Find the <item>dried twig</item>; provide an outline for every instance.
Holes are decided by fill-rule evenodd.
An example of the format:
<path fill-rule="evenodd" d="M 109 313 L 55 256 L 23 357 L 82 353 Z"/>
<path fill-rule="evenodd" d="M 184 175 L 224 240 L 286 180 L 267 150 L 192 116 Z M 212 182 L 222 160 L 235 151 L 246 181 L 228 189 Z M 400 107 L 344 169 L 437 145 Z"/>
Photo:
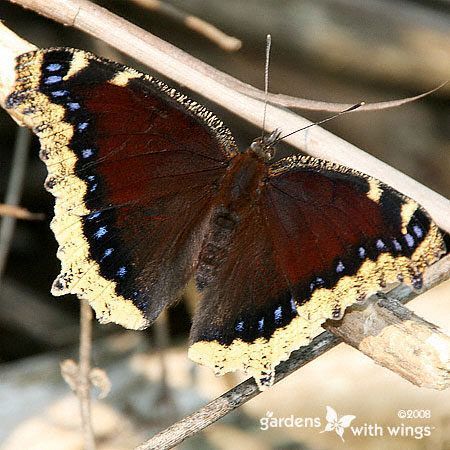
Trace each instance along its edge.
<path fill-rule="evenodd" d="M 62 377 L 77 396 L 80 404 L 81 421 L 83 440 L 83 450 L 96 450 L 95 442 L 91 419 L 91 387 L 94 385 L 100 388 L 100 398 L 104 398 L 108 393 L 111 387 L 110 382 L 106 374 L 103 370 L 97 368 L 91 369 L 92 333 L 92 310 L 88 302 L 84 299 L 80 299 L 80 330 L 79 353 L 79 364 L 71 359 L 66 359 L 60 363 L 61 373 Z"/>
<path fill-rule="evenodd" d="M 18 206 L 7 204 L 0 204 L 0 216 L 12 217 L 12 218 L 24 220 L 42 220 L 45 218 L 45 214 L 41 213 L 35 213 L 31 212 L 25 208 Z"/>
<path fill-rule="evenodd" d="M 156 11 L 180 23 L 202 35 L 226 51 L 236 51 L 240 49 L 242 45 L 241 40 L 231 36 L 229 36 L 219 29 L 206 21 L 183 11 L 179 8 L 175 6 L 160 0 L 133 0 L 134 3 L 151 10 Z"/>
<path fill-rule="evenodd" d="M 91 372 L 90 362 L 91 358 L 92 342 L 92 310 L 87 301 L 81 299 L 80 314 L 80 334 L 79 361 L 78 380 L 76 388 L 76 392 L 79 399 L 81 415 L 84 446 L 84 450 L 95 450 L 95 443 L 91 420 L 91 398 L 90 394 L 91 384 L 90 378 Z"/>
<path fill-rule="evenodd" d="M 161 391 L 160 394 L 160 400 L 167 403 L 171 403 L 175 406 L 171 396 L 170 388 L 167 382 L 167 362 L 165 356 L 165 352 L 169 346 L 169 341 L 168 318 L 167 311 L 163 311 L 154 324 L 153 328 L 154 332 L 155 350 L 157 352 L 160 362 L 161 371 L 160 386 Z"/>
<path fill-rule="evenodd" d="M 442 333 L 433 325 L 418 317 L 399 304 L 399 300 L 405 301 L 410 300 L 417 294 L 401 285 L 371 307 L 368 312 L 355 310 L 346 314 L 339 325 L 330 321 L 325 327 L 329 330 L 316 338 L 307 346 L 291 354 L 289 360 L 280 364 L 277 368 L 275 383 L 279 381 L 343 341 L 349 343 L 372 357 L 378 356 L 377 361 L 387 366 L 404 376 L 403 368 L 413 368 L 414 376 L 407 375 L 409 380 L 419 385 L 441 389 L 448 386 L 450 339 Z M 223 395 L 215 399 L 200 409 L 159 433 L 135 449 L 137 450 L 164 450 L 169 449 L 202 430 L 259 394 L 259 390 L 253 379 L 248 379 Z M 450 256 L 447 256 L 429 268 L 424 277 L 424 291 L 450 277 Z M 393 352 L 376 355 L 376 346 L 384 350 L 388 348 Z M 372 339 L 376 339 L 376 345 L 372 349 L 366 344 Z M 395 325 L 386 333 L 382 326 L 386 324 Z M 392 334 L 395 328 L 396 335 Z"/>
<path fill-rule="evenodd" d="M 14 231 L 17 216 L 7 215 L 5 214 L 8 210 L 17 212 L 17 206 L 20 201 L 28 156 L 31 139 L 31 134 L 27 129 L 19 128 L 17 132 L 14 154 L 11 171 L 10 170 L 9 179 L 5 201 L 6 205 L 0 205 L 0 214 L 2 217 L 0 228 L 0 281 L 4 270 Z"/>
<path fill-rule="evenodd" d="M 252 98 L 233 89 L 238 81 L 198 60 L 156 37 L 100 7 L 85 0 L 48 0 L 44 2 L 37 0 L 10 0 L 60 22 L 65 23 L 106 41 L 111 45 L 158 71 L 208 98 L 258 126 L 261 124 L 264 105 L 262 101 Z M 319 127 L 314 127 L 306 133 L 298 133 L 287 138 L 287 142 L 313 156 L 336 162 L 366 173 L 388 184 L 423 205 L 441 228 L 450 232 L 450 201 L 402 173 Z M 285 131 L 295 130 L 311 123 L 307 120 L 289 111 L 268 105 L 266 125 L 268 129 L 280 128 L 281 123 Z M 11 41 L 3 44 L 0 30 L 0 60 L 5 61 L 5 71 L 9 72 L 14 63 L 2 58 L 2 45 L 11 46 Z"/>

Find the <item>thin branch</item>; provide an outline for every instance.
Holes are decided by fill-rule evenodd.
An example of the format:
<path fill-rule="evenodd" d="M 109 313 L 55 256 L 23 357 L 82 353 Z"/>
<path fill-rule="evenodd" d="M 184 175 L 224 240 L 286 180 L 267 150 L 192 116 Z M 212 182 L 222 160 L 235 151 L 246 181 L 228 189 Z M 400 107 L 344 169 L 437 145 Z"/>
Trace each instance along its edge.
<path fill-rule="evenodd" d="M 31 133 L 26 129 L 18 127 L 17 132 L 14 153 L 5 200 L 6 205 L 0 205 L 3 206 L 3 211 L 8 210 L 8 205 L 11 210 L 19 204 L 21 197 L 31 139 Z M 16 222 L 16 217 L 12 216 L 3 215 L 0 227 L 0 281 L 2 277 L 13 236 Z M 2 215 L 2 209 L 0 209 L 0 215 Z"/>
<path fill-rule="evenodd" d="M 239 50 L 242 45 L 242 41 L 234 37 L 228 35 L 213 25 L 204 20 L 185 12 L 179 8 L 173 5 L 160 0 L 133 0 L 133 2 L 145 8 L 155 11 L 172 19 L 180 23 L 210 40 L 224 50 L 232 52 Z"/>
<path fill-rule="evenodd" d="M 364 311 L 353 310 L 346 314 L 339 325 L 329 321 L 325 326 L 328 330 L 317 337 L 307 346 L 292 353 L 290 359 L 277 366 L 275 384 L 287 376 L 343 341 L 361 350 L 373 358 L 376 352 L 363 351 L 369 347 L 366 340 L 377 339 L 376 345 L 384 350 L 392 344 L 392 332 L 383 334 L 384 329 L 380 329 L 379 315 L 374 312 L 379 308 L 385 323 L 395 324 L 397 345 L 389 349 L 394 351 L 390 356 L 392 364 L 390 368 L 404 376 L 402 369 L 405 365 L 405 358 L 410 362 L 408 366 L 414 368 L 415 377 L 409 377 L 410 381 L 437 389 L 443 389 L 449 385 L 449 362 L 450 338 L 442 333 L 433 325 L 420 318 L 399 304 L 399 301 L 409 301 L 418 294 L 403 285 L 391 291 L 375 304 L 369 315 Z M 188 416 L 164 430 L 136 448 L 135 450 L 164 450 L 172 448 L 210 425 L 261 393 L 253 379 L 247 380 Z M 449 277 L 450 256 L 447 256 L 429 268 L 424 276 L 424 290 L 428 290 Z M 415 340 L 414 347 L 407 347 L 415 333 L 420 338 Z M 382 360 L 378 356 L 377 362 L 386 362 L 386 355 L 382 355 Z M 428 364 L 432 361 L 436 366 L 434 372 Z M 425 373 L 419 373 L 425 367 Z M 418 368 L 413 367 L 418 362 Z M 396 370 L 398 364 L 400 371 Z"/>
<path fill-rule="evenodd" d="M 45 214 L 41 213 L 35 213 L 31 212 L 25 208 L 18 206 L 7 204 L 0 204 L 0 216 L 4 216 L 24 220 L 42 220 L 45 218 Z"/>
<path fill-rule="evenodd" d="M 104 41 L 150 67 L 154 70 L 199 93 L 259 127 L 265 103 L 233 89 L 239 82 L 232 77 L 217 70 L 106 10 L 85 0 L 10 0 L 59 22 L 70 25 Z M 313 156 L 342 164 L 370 175 L 390 185 L 404 194 L 412 198 L 425 207 L 437 224 L 443 229 L 450 233 L 450 201 L 397 170 L 369 155 L 347 142 L 318 127 L 313 127 L 308 133 L 291 135 L 287 140 L 293 146 Z M 267 129 L 277 129 L 282 124 L 283 131 L 288 132 L 308 125 L 310 122 L 294 113 L 268 104 L 267 117 Z"/>
<path fill-rule="evenodd" d="M 165 352 L 169 347 L 169 343 L 168 316 L 167 311 L 163 311 L 156 321 L 153 328 L 154 332 L 154 346 L 159 358 L 161 370 L 160 384 L 161 384 L 160 400 L 164 402 L 173 404 L 171 391 L 167 381 L 167 364 Z"/>
<path fill-rule="evenodd" d="M 79 399 L 80 406 L 83 436 L 84 446 L 84 450 L 95 450 L 95 443 L 91 420 L 91 395 L 90 397 L 91 383 L 90 377 L 91 371 L 91 365 L 90 365 L 92 346 L 92 309 L 86 300 L 80 299 L 80 338 L 78 374 L 78 378 L 76 388 L 76 392 Z"/>
<path fill-rule="evenodd" d="M 332 103 L 313 100 L 303 99 L 283 94 L 269 94 L 268 99 L 271 104 L 292 108 L 307 110 L 335 112 L 339 112 L 351 107 L 354 103 Z M 436 87 L 424 93 L 411 97 L 389 101 L 369 103 L 366 103 L 358 109 L 358 112 L 365 111 L 378 111 L 398 107 L 416 101 L 429 95 L 437 91 L 447 85 L 447 80 Z M 264 93 L 258 89 L 240 82 L 234 87 L 239 91 L 250 96 L 255 99 L 264 100 Z"/>

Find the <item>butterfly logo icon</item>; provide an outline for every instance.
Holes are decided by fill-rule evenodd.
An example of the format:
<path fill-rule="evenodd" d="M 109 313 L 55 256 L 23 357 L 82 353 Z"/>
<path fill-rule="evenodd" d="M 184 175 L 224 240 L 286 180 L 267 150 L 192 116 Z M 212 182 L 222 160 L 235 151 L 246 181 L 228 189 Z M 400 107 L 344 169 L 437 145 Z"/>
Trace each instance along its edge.
<path fill-rule="evenodd" d="M 348 428 L 353 420 L 357 417 L 353 415 L 346 415 L 339 417 L 334 409 L 330 406 L 326 406 L 327 413 L 326 414 L 327 425 L 326 425 L 324 430 L 321 431 L 321 433 L 335 430 L 338 435 L 339 435 L 343 442 L 345 442 L 343 436 L 345 428 Z"/>

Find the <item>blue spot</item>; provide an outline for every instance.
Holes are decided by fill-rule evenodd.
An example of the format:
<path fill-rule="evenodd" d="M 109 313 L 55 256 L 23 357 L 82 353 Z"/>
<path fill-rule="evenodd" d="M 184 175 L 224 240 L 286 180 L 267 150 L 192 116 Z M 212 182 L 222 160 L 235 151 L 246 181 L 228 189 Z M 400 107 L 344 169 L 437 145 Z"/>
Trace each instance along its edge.
<path fill-rule="evenodd" d="M 77 125 L 78 132 L 79 131 L 84 131 L 88 126 L 89 125 L 88 122 L 83 122 Z"/>
<path fill-rule="evenodd" d="M 113 253 L 114 249 L 113 248 L 110 248 L 106 249 L 103 255 L 104 258 L 109 256 Z"/>
<path fill-rule="evenodd" d="M 102 213 L 98 211 L 93 213 L 92 213 L 87 216 L 88 221 L 89 220 L 92 220 L 98 218 L 101 214 Z"/>
<path fill-rule="evenodd" d="M 264 327 L 264 318 L 263 318 L 258 321 L 258 331 L 261 332 L 263 331 Z"/>
<path fill-rule="evenodd" d="M 47 65 L 45 69 L 50 72 L 55 72 L 61 69 L 62 67 L 62 65 L 57 63 L 50 63 L 52 64 Z"/>
<path fill-rule="evenodd" d="M 376 246 L 378 250 L 382 250 L 386 248 L 385 244 L 384 243 L 381 239 L 378 239 L 376 243 Z"/>
<path fill-rule="evenodd" d="M 106 227 L 107 226 L 102 226 L 94 233 L 94 237 L 98 239 L 99 239 L 105 235 L 108 231 Z"/>
<path fill-rule="evenodd" d="M 238 332 L 242 332 L 244 329 L 244 323 L 245 322 L 241 321 L 236 324 L 235 329 Z"/>
<path fill-rule="evenodd" d="M 126 275 L 127 271 L 127 270 L 125 266 L 121 266 L 123 267 L 120 267 L 116 273 L 118 277 L 122 278 Z"/>
<path fill-rule="evenodd" d="M 416 235 L 419 239 L 423 237 L 423 230 L 419 227 L 421 226 L 415 225 L 413 226 L 413 230 Z"/>
<path fill-rule="evenodd" d="M 345 269 L 345 267 L 343 263 L 341 262 L 343 261 L 339 261 L 336 267 L 336 272 L 338 273 L 342 273 Z"/>
<path fill-rule="evenodd" d="M 80 104 L 77 102 L 68 102 L 67 105 L 69 109 L 69 110 L 74 111 L 80 109 Z"/>
<path fill-rule="evenodd" d="M 50 93 L 54 97 L 62 97 L 67 95 L 70 93 L 66 90 L 56 90 Z"/>
<path fill-rule="evenodd" d="M 94 192 L 97 188 L 98 187 L 98 183 L 95 183 L 94 185 L 93 183 L 89 190 L 90 192 Z M 96 177 L 93 175 L 91 175 L 87 177 L 88 182 L 89 181 L 92 182 L 96 180 Z"/>
<path fill-rule="evenodd" d="M 404 235 L 407 244 L 410 248 L 414 247 L 414 239 L 412 235 L 408 233 Z"/>
<path fill-rule="evenodd" d="M 398 239 L 393 239 L 392 241 L 394 245 L 394 247 L 397 251 L 401 251 L 402 249 L 401 245 L 400 244 L 397 240 Z"/>
<path fill-rule="evenodd" d="M 275 322 L 280 322 L 282 318 L 282 307 L 280 306 L 279 305 L 277 309 L 275 309 L 274 314 Z"/>
<path fill-rule="evenodd" d="M 358 251 L 360 259 L 364 259 L 366 255 L 366 252 L 364 248 L 363 247 L 359 247 Z"/>
<path fill-rule="evenodd" d="M 295 301 L 292 296 L 290 300 L 291 311 L 293 312 L 297 312 L 297 309 Z"/>
<path fill-rule="evenodd" d="M 137 291 L 133 291 L 131 295 L 133 299 L 134 299 L 138 298 L 139 294 L 139 292 Z"/>
<path fill-rule="evenodd" d="M 324 278 L 318 277 L 317 277 L 315 281 L 316 286 L 321 287 L 325 284 L 324 280 L 322 279 Z"/>
<path fill-rule="evenodd" d="M 54 84 L 61 81 L 62 79 L 62 77 L 61 76 L 53 75 L 44 79 L 44 84 Z"/>
<path fill-rule="evenodd" d="M 315 277 L 317 278 L 312 282 L 310 284 L 310 288 L 311 292 L 316 288 L 318 288 L 323 287 L 325 283 L 324 282 L 323 278 L 319 277 Z"/>
<path fill-rule="evenodd" d="M 93 150 L 89 148 L 88 149 L 84 149 L 82 150 L 82 154 L 83 158 L 88 158 L 92 156 L 93 154 Z"/>

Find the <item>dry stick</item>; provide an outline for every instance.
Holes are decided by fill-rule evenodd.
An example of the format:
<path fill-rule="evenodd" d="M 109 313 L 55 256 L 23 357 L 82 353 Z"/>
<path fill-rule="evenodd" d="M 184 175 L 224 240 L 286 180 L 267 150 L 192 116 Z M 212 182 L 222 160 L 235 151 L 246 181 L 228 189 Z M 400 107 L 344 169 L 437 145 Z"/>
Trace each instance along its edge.
<path fill-rule="evenodd" d="M 10 0 L 60 22 L 77 28 L 100 39 L 177 82 L 201 94 L 259 127 L 264 107 L 263 102 L 233 89 L 239 82 L 233 78 L 211 67 L 134 25 L 100 7 L 85 0 Z M 390 185 L 404 194 L 412 198 L 425 207 L 437 224 L 443 229 L 450 233 L 450 201 L 397 170 L 369 155 L 347 142 L 318 127 L 313 127 L 307 134 L 299 133 L 291 136 L 286 140 L 297 148 L 313 156 L 342 164 L 370 175 Z M 312 123 L 294 113 L 268 104 L 266 124 L 269 129 L 279 128 L 281 123 L 285 132 L 294 130 Z"/>
<path fill-rule="evenodd" d="M 167 311 L 163 311 L 153 325 L 155 345 L 155 351 L 157 352 L 160 362 L 161 372 L 161 376 L 160 380 L 161 384 L 161 395 L 160 400 L 169 403 L 173 403 L 169 385 L 167 381 L 167 363 L 165 353 L 169 346 L 169 327 Z"/>
<path fill-rule="evenodd" d="M 307 346 L 293 352 L 288 360 L 277 366 L 275 384 L 287 376 L 332 348 L 342 341 L 346 342 L 372 357 L 377 347 L 385 351 L 390 350 L 379 361 L 405 377 L 404 369 L 413 369 L 414 375 L 406 374 L 409 380 L 416 384 L 442 390 L 448 386 L 450 338 L 442 333 L 433 325 L 420 318 L 402 306 L 399 301 L 409 301 L 418 294 L 405 286 L 400 286 L 387 294 L 380 300 L 365 310 L 354 310 L 347 313 L 338 325 L 330 320 L 324 327 L 329 330 L 317 337 Z M 195 412 L 169 427 L 139 446 L 134 450 L 165 450 L 173 447 L 207 427 L 261 393 L 253 379 L 248 379 Z M 428 268 L 424 278 L 424 290 L 428 290 L 449 277 L 450 255 Z M 376 339 L 372 355 L 368 342 Z"/>
<path fill-rule="evenodd" d="M 180 23 L 202 35 L 226 51 L 236 51 L 240 49 L 242 45 L 241 40 L 231 36 L 229 36 L 219 29 L 211 24 L 195 16 L 188 14 L 175 6 L 159 0 L 133 0 L 134 3 L 151 10 L 156 11 Z"/>
<path fill-rule="evenodd" d="M 31 212 L 25 208 L 18 206 L 7 204 L 0 204 L 0 216 L 4 216 L 11 217 L 16 219 L 29 220 L 42 220 L 45 218 L 45 214 L 41 213 L 35 213 Z"/>
<path fill-rule="evenodd" d="M 86 300 L 80 299 L 80 339 L 79 354 L 78 377 L 76 391 L 80 404 L 82 427 L 84 446 L 84 450 L 95 450 L 95 443 L 91 420 L 91 398 L 90 393 L 91 385 L 90 376 L 91 368 L 90 364 L 92 345 L 92 310 L 89 304 Z"/>
<path fill-rule="evenodd" d="M 31 140 L 31 133 L 26 129 L 18 127 L 17 131 L 12 167 L 10 172 L 7 190 L 5 200 L 6 205 L 13 209 L 20 201 L 25 175 L 29 149 Z M 13 236 L 16 222 L 16 217 L 12 216 L 3 216 L 1 221 L 0 230 L 0 283 L 2 277 Z"/>

